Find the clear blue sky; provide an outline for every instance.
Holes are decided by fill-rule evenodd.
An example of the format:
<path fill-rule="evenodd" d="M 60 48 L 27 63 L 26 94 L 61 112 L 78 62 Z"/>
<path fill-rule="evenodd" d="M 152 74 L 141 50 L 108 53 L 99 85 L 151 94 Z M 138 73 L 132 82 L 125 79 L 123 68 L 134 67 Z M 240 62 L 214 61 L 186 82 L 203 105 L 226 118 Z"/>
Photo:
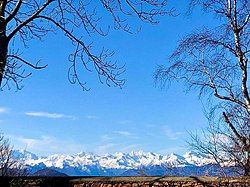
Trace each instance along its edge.
<path fill-rule="evenodd" d="M 83 92 L 79 86 L 70 84 L 67 79 L 67 70 L 69 63 L 66 58 L 69 51 L 69 43 L 57 35 L 50 35 L 43 43 L 32 43 L 29 48 L 23 50 L 27 57 L 32 60 L 41 59 L 44 64 L 49 64 L 48 68 L 42 71 L 33 72 L 33 76 L 23 81 L 24 88 L 16 93 L 14 89 L 0 92 L 0 129 L 11 141 L 16 149 L 25 149 L 40 155 L 59 153 L 71 154 L 83 151 L 101 154 L 119 152 L 127 152 L 140 149 L 164 154 L 172 152 L 182 153 L 188 150 L 186 142 L 189 138 L 187 131 L 195 131 L 206 126 L 207 122 L 203 114 L 202 105 L 195 92 L 184 93 L 185 86 L 180 83 L 173 84 L 168 90 L 161 90 L 154 86 L 153 74 L 158 64 L 168 64 L 168 57 L 176 46 L 181 37 L 205 25 L 211 25 L 213 20 L 197 10 L 191 17 L 185 17 L 184 13 L 187 9 L 186 1 L 170 1 L 170 5 L 175 7 L 182 14 L 177 17 L 163 17 L 158 27 L 134 21 L 133 26 L 142 26 L 142 30 L 137 34 L 132 35 L 119 31 L 111 31 L 109 36 L 104 38 L 94 38 L 94 44 L 100 47 L 104 45 L 116 53 L 113 59 L 122 65 L 126 62 L 126 72 L 122 75 L 127 81 L 123 89 L 111 88 L 99 83 L 95 74 L 91 75 L 83 71 L 83 75 L 91 88 L 90 92 Z"/>

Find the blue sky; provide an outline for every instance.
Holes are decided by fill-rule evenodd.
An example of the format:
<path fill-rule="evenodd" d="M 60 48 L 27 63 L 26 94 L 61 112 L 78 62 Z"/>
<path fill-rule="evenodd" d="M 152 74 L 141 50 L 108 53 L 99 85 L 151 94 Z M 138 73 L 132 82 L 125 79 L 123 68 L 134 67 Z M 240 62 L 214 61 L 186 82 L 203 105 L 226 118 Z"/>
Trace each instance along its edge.
<path fill-rule="evenodd" d="M 67 55 L 70 51 L 68 42 L 58 35 L 50 35 L 41 43 L 31 43 L 28 49 L 22 49 L 27 58 L 36 60 L 41 59 L 43 63 L 49 65 L 45 70 L 36 72 L 23 82 L 24 88 L 17 92 L 13 89 L 0 92 L 1 97 L 0 104 L 0 130 L 9 138 L 16 149 L 25 149 L 40 155 L 45 155 L 58 153 L 71 154 L 83 151 L 101 154 L 119 152 L 127 152 L 140 149 L 164 154 L 174 152 L 181 154 L 188 150 L 186 141 L 190 138 L 187 131 L 198 131 L 208 123 L 204 117 L 202 103 L 198 100 L 197 93 L 193 91 L 186 93 L 184 84 L 174 82 L 168 90 L 162 90 L 154 86 L 153 74 L 158 65 L 167 64 L 169 56 L 176 46 L 181 37 L 205 25 L 210 25 L 215 22 L 206 15 L 196 10 L 193 15 L 188 17 L 184 15 L 187 8 L 186 1 L 170 1 L 170 5 L 176 7 L 177 11 L 181 13 L 179 17 L 163 17 L 159 25 L 154 26 L 134 21 L 133 25 L 143 27 L 138 34 L 131 35 L 120 31 L 111 31 L 108 37 L 103 38 L 97 37 L 93 39 L 96 46 L 102 47 L 103 45 L 116 52 L 113 60 L 122 65 L 126 63 L 126 72 L 121 76 L 127 80 L 125 86 L 121 89 L 106 86 L 99 83 L 95 74 L 90 74 L 86 72 L 82 74 L 91 89 L 87 92 L 83 92 L 79 86 L 70 84 L 67 79 L 67 69 L 69 65 L 67 61 Z"/>

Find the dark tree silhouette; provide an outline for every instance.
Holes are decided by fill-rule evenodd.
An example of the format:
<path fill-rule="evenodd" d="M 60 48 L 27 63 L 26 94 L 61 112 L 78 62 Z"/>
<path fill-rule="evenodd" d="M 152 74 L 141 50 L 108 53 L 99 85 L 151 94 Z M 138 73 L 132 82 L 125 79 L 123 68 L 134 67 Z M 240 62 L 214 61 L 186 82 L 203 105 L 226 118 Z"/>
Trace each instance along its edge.
<path fill-rule="evenodd" d="M 249 83 L 249 63 L 248 65 L 250 50 L 250 31 L 249 27 L 250 17 L 250 0 L 191 0 L 191 8 L 198 6 L 203 8 L 203 10 L 218 19 L 219 26 L 212 28 L 204 28 L 183 38 L 180 42 L 176 50 L 172 55 L 170 59 L 171 65 L 167 67 L 162 66 L 158 68 L 155 74 L 155 78 L 163 85 L 174 80 L 179 80 L 184 81 L 187 85 L 188 89 L 195 89 L 199 91 L 199 96 L 204 97 L 210 100 L 213 106 L 209 112 L 210 126 L 209 131 L 205 132 L 206 138 L 199 139 L 195 134 L 191 145 L 198 150 L 211 156 L 221 164 L 233 164 L 242 168 L 245 175 L 250 175 L 250 106 Z"/>
<path fill-rule="evenodd" d="M 71 63 L 68 73 L 69 81 L 73 84 L 78 83 L 86 91 L 86 82 L 80 80 L 79 75 L 82 66 L 89 71 L 95 70 L 101 82 L 106 82 L 107 85 L 112 85 L 120 87 L 125 83 L 119 76 L 125 69 L 112 62 L 110 58 L 114 53 L 104 49 L 98 53 L 94 50 L 92 45 L 87 42 L 91 36 L 95 34 L 102 36 L 108 35 L 109 26 L 105 29 L 102 23 L 102 15 L 104 11 L 108 12 L 110 21 L 113 22 L 115 29 L 121 29 L 127 32 L 131 32 L 130 26 L 127 20 L 129 16 L 136 16 L 142 21 L 154 24 L 157 24 L 157 16 L 172 14 L 172 10 L 165 10 L 166 0 L 127 0 L 123 1 L 117 0 L 100 0 L 96 1 L 74 0 L 0 0 L 0 83 L 1 87 L 8 86 L 13 82 L 19 90 L 19 84 L 22 79 L 27 77 L 32 73 L 26 73 L 25 68 L 27 67 L 38 70 L 47 67 L 39 65 L 39 61 L 34 63 L 27 60 L 22 57 L 21 48 L 27 46 L 30 40 L 40 40 L 45 36 L 50 33 L 56 32 L 64 35 L 67 39 L 71 41 L 73 52 L 68 56 Z M 22 40 L 23 46 L 17 46 L 17 40 Z"/>

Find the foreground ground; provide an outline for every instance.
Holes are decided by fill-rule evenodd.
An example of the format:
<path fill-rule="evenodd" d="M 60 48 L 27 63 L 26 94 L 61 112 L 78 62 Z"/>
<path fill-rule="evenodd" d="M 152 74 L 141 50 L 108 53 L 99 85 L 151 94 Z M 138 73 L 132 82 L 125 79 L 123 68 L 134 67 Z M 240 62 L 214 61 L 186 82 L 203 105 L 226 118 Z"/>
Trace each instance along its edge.
<path fill-rule="evenodd" d="M 78 187 L 157 187 L 161 186 L 180 187 L 250 187 L 250 177 L 225 178 L 209 177 L 10 177 L 6 178 L 0 178 L 0 187 L 16 186 L 21 187 L 21 186 L 32 187 Z"/>

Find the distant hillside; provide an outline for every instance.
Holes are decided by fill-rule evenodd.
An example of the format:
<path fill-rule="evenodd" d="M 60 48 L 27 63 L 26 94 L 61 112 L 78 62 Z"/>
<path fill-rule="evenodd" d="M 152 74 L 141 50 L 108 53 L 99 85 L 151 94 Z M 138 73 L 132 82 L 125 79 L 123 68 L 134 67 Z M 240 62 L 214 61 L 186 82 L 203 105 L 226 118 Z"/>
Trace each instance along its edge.
<path fill-rule="evenodd" d="M 40 176 L 42 177 L 47 176 L 60 177 L 64 177 L 69 176 L 65 174 L 57 171 L 53 169 L 48 168 L 44 168 L 44 169 L 39 170 L 32 174 L 32 176 Z"/>

